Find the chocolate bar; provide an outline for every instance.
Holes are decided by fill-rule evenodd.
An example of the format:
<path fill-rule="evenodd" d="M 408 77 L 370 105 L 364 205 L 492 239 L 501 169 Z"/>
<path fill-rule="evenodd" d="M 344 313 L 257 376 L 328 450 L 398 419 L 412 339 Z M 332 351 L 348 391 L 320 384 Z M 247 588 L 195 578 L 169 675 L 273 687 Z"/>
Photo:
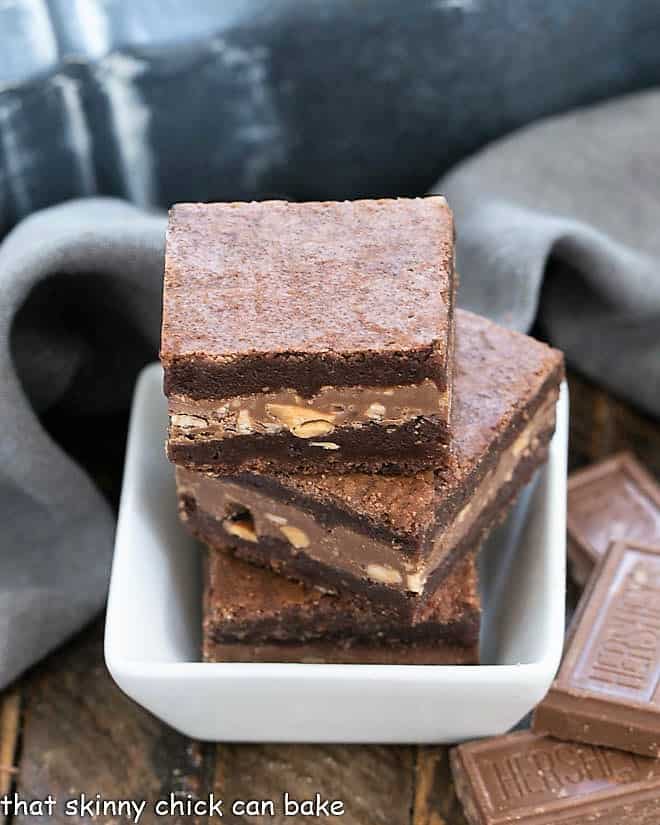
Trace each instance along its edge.
<path fill-rule="evenodd" d="M 399 613 L 405 622 L 423 616 L 425 603 L 457 560 L 476 549 L 495 524 L 502 520 L 518 492 L 546 457 L 547 447 L 555 425 L 555 407 L 564 367 L 561 354 L 543 344 L 467 312 L 458 311 L 454 417 L 454 463 L 450 474 L 426 472 L 410 476 L 346 475 L 285 475 L 243 474 L 221 478 L 179 469 L 177 479 L 181 518 L 198 537 L 210 544 L 235 543 L 237 553 L 253 562 L 270 565 L 282 573 L 314 585 L 363 594 Z"/>
<path fill-rule="evenodd" d="M 611 541 L 627 539 L 660 545 L 660 486 L 630 453 L 624 452 L 602 462 L 573 473 L 569 479 L 567 523 L 568 536 L 567 549 L 572 577 L 582 586 L 586 583 L 594 567 L 605 553 Z"/>
<path fill-rule="evenodd" d="M 653 548 L 631 542 L 620 542 L 612 545 L 606 556 L 594 573 L 580 603 L 559 673 L 548 694 L 535 711 L 532 724 L 534 732 L 549 734 L 558 738 L 618 748 L 647 756 L 660 757 L 660 547 Z"/>
<path fill-rule="evenodd" d="M 591 822 L 600 825 L 656 825 L 660 820 L 660 761 L 642 758 L 622 751 L 564 742 L 525 731 L 461 745 L 451 752 L 451 766 L 457 794 L 462 803 L 469 825 L 586 825 Z"/>
<path fill-rule="evenodd" d="M 161 351 L 170 416 L 168 455 L 177 464 L 224 474 L 250 470 L 284 470 L 295 472 L 414 471 L 448 461 L 449 420 L 451 407 L 454 282 L 453 219 L 444 197 L 297 204 L 277 201 L 250 203 L 181 204 L 171 209 L 167 234 Z"/>
<path fill-rule="evenodd" d="M 479 636 L 480 606 L 475 559 L 471 555 L 457 565 L 435 596 L 427 621 L 414 626 L 402 625 L 369 601 L 349 594 L 333 594 L 307 587 L 279 576 L 269 569 L 256 567 L 236 558 L 223 547 L 208 549 L 205 555 L 205 574 L 203 636 L 204 660 L 259 661 L 316 660 L 417 663 L 475 662 Z"/>

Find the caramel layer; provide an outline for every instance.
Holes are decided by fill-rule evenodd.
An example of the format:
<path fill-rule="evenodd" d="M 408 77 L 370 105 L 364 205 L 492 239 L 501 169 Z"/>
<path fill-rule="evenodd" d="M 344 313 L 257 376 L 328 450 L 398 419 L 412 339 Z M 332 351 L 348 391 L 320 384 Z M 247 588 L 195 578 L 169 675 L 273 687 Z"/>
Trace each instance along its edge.
<path fill-rule="evenodd" d="M 287 430 L 299 438 L 317 440 L 319 448 L 332 449 L 332 443 L 324 440 L 336 428 L 358 426 L 372 421 L 396 426 L 421 416 L 433 416 L 445 421 L 450 417 L 451 391 L 440 391 L 431 379 L 426 379 L 419 384 L 388 387 L 324 387 L 312 398 L 304 398 L 292 389 L 234 397 L 221 402 L 214 400 L 197 400 L 179 396 L 169 397 L 170 439 L 218 439 L 254 433 L 276 433 Z"/>

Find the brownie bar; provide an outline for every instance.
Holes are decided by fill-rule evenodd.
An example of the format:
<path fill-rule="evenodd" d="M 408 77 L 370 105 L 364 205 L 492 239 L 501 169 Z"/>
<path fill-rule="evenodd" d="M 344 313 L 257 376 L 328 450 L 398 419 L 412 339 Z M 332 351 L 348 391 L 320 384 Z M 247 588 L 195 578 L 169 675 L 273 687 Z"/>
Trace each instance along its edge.
<path fill-rule="evenodd" d="M 181 204 L 171 209 L 167 236 L 161 350 L 170 417 L 168 455 L 176 464 L 225 474 L 249 470 L 286 470 L 294 472 L 413 471 L 449 460 L 454 286 L 453 220 L 444 197 L 406 199 L 292 204 L 278 201 L 255 203 Z"/>
<path fill-rule="evenodd" d="M 384 646 L 422 645 L 425 651 L 440 642 L 459 647 L 472 647 L 479 642 L 480 602 L 474 554 L 469 556 L 456 565 L 434 597 L 427 620 L 414 626 L 403 624 L 366 599 L 349 593 L 336 594 L 310 588 L 277 575 L 271 570 L 254 566 L 237 558 L 223 546 L 208 549 L 205 555 L 204 638 L 207 644 L 252 644 L 263 647 L 282 645 L 295 649 L 307 643 L 338 644 L 344 648 L 357 647 L 361 649 Z"/>
<path fill-rule="evenodd" d="M 603 557 L 611 541 L 628 539 L 660 545 L 660 486 L 632 455 L 624 452 L 572 474 L 568 483 L 567 546 L 571 575 L 580 586 L 586 583 L 595 566 Z"/>
<path fill-rule="evenodd" d="M 548 694 L 535 711 L 533 725 L 534 732 L 549 734 L 558 738 L 618 748 L 647 756 L 660 757 L 660 547 L 653 548 L 630 542 L 614 543 L 594 574 L 580 604 L 560 671 Z"/>
<path fill-rule="evenodd" d="M 286 575 L 329 588 L 362 593 L 409 618 L 423 616 L 425 603 L 456 560 L 477 547 L 493 526 L 503 518 L 516 495 L 545 457 L 555 421 L 555 406 L 563 370 L 562 354 L 528 337 L 504 329 L 471 313 L 458 312 L 454 418 L 454 461 L 450 475 L 428 471 L 411 476 L 389 477 L 363 474 L 304 476 L 241 474 L 223 479 L 179 469 L 177 475 L 181 517 L 195 534 L 209 543 L 235 542 L 238 553 L 256 563 L 269 564 Z"/>
<path fill-rule="evenodd" d="M 618 825 L 653 825 L 658 822 L 660 791 L 660 761 L 642 758 L 625 752 L 570 743 L 534 735 L 526 731 L 463 744 L 452 750 L 450 756 L 455 787 L 469 825 Z"/>
<path fill-rule="evenodd" d="M 367 601 L 348 595 L 330 594 L 289 581 L 264 568 L 255 568 L 221 549 L 210 549 L 206 558 L 202 657 L 207 662 L 274 662 L 380 664 L 479 664 L 478 643 L 480 609 L 474 559 L 467 559 L 447 581 L 428 621 L 415 627 L 401 627 Z"/>

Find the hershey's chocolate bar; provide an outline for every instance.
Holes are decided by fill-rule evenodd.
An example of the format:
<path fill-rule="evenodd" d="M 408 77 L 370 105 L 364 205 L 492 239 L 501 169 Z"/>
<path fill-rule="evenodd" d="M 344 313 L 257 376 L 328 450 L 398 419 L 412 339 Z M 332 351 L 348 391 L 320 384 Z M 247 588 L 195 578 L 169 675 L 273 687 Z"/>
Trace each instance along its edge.
<path fill-rule="evenodd" d="M 572 474 L 568 483 L 567 544 L 571 573 L 577 584 L 585 585 L 594 567 L 605 553 L 611 541 L 627 539 L 660 545 L 660 486 L 630 453 L 625 452 Z"/>
<path fill-rule="evenodd" d="M 458 746 L 451 753 L 452 771 L 457 792 L 470 825 L 578 825 L 595 822 L 601 825 L 654 825 L 660 821 L 660 761 L 645 758 L 621 751 L 565 742 L 524 731 Z"/>
<path fill-rule="evenodd" d="M 613 544 L 592 578 L 579 606 L 560 671 L 548 694 L 535 711 L 532 726 L 534 731 L 569 740 L 618 748 L 647 756 L 660 757 L 660 546 L 653 548 L 630 542 L 619 542 Z"/>

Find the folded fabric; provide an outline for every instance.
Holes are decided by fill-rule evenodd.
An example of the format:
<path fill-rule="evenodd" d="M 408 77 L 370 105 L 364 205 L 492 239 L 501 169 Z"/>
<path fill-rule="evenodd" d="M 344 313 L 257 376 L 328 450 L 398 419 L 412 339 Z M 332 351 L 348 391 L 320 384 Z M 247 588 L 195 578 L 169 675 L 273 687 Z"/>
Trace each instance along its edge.
<path fill-rule="evenodd" d="M 660 417 L 660 91 L 653 90 L 536 123 L 495 143 L 454 169 L 433 189 L 446 195 L 455 213 L 458 236 L 457 259 L 461 280 L 458 303 L 515 328 L 527 330 L 537 316 L 553 345 L 565 351 L 568 362 L 590 378 L 653 415 Z"/>
<path fill-rule="evenodd" d="M 285 194 L 294 199 L 382 196 L 425 189 L 435 177 L 489 141 L 535 119 L 660 82 L 660 4 L 655 0 L 408 0 L 187 0 L 3 0 L 0 4 L 0 176 L 1 184 L 0 237 L 22 216 L 63 199 L 109 191 L 143 205 L 167 207 L 172 201 L 242 199 Z"/>
<path fill-rule="evenodd" d="M 37 411 L 57 406 L 72 415 L 127 407 L 136 371 L 156 354 L 159 330 L 164 218 L 150 216 L 122 202 L 99 198 L 67 204 L 42 211 L 21 222 L 0 246 L 0 522 L 3 526 L 0 548 L 0 688 L 96 615 L 105 601 L 115 520 L 109 506 L 88 477 L 52 440 L 39 423 Z M 99 450 L 103 450 L 103 433 L 99 432 Z"/>

